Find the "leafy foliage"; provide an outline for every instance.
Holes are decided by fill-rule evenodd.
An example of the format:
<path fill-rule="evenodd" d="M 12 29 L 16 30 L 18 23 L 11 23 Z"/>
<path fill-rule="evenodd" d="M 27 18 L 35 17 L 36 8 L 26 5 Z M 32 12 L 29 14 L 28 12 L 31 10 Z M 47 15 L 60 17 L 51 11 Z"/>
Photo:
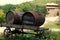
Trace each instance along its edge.
<path fill-rule="evenodd" d="M 45 6 L 42 6 L 36 5 L 30 2 L 27 2 L 23 3 L 19 5 L 17 5 L 16 10 L 23 11 L 23 12 L 30 11 L 36 11 L 41 13 L 45 13 L 46 15 L 47 11 L 47 10 Z"/>
<path fill-rule="evenodd" d="M 22 11 L 27 12 L 25 11 L 30 11 L 35 10 L 35 5 L 31 4 L 33 3 L 27 2 L 25 3 L 24 3 L 17 5 L 16 10 Z"/>
<path fill-rule="evenodd" d="M 5 14 L 6 13 L 10 10 L 13 10 L 17 7 L 16 6 L 11 4 L 7 4 L 3 6 L 0 6 L 1 10 L 2 8 Z"/>
<path fill-rule="evenodd" d="M 17 33 L 15 37 L 15 34 L 12 38 L 12 40 L 60 40 L 60 32 L 48 32 L 51 34 L 49 38 L 43 39 L 39 38 L 41 39 L 36 38 L 33 34 L 23 34 L 25 35 L 20 34 L 18 35 Z M 1 40 L 7 40 L 7 38 L 5 39 L 4 36 L 0 35 L 0 40 Z M 48 33 L 46 34 L 45 32 L 44 34 L 48 35 Z M 9 40 L 11 39 L 8 39 L 8 40 Z"/>
<path fill-rule="evenodd" d="M 36 5 L 36 10 L 40 13 L 48 14 L 47 13 L 47 8 L 44 6 L 42 6 Z"/>
<path fill-rule="evenodd" d="M 0 23 L 5 22 L 5 14 L 4 14 L 2 9 L 0 9 Z"/>
<path fill-rule="evenodd" d="M 36 4 L 41 5 L 45 5 L 47 3 L 56 3 L 60 4 L 60 0 L 34 0 L 33 2 Z"/>

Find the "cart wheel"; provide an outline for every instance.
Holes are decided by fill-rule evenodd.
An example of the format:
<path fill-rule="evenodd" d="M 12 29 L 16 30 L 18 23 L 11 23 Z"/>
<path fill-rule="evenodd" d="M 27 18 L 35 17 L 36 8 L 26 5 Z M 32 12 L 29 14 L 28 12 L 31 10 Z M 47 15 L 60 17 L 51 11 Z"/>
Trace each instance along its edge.
<path fill-rule="evenodd" d="M 4 32 L 4 38 L 9 39 L 11 39 L 12 35 L 11 37 L 11 30 L 7 29 L 5 29 Z"/>

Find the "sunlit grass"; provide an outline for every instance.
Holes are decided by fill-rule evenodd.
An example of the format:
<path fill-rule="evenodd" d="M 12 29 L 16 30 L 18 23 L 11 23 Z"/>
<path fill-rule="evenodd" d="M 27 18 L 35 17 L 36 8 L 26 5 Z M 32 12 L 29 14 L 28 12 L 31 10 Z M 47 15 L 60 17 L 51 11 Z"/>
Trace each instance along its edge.
<path fill-rule="evenodd" d="M 49 22 L 45 24 L 44 27 L 51 28 L 56 28 L 60 29 L 60 22 Z"/>

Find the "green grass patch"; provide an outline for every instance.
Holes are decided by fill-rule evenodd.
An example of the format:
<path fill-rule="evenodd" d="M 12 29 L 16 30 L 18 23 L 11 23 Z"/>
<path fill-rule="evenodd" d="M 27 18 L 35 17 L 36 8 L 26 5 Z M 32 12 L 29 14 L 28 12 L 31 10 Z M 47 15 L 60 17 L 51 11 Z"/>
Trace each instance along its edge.
<path fill-rule="evenodd" d="M 0 40 L 4 40 L 4 36 L 0 34 Z"/>
<path fill-rule="evenodd" d="M 52 32 L 52 34 L 53 40 L 60 40 L 60 32 Z"/>
<path fill-rule="evenodd" d="M 41 38 L 43 39 L 39 38 L 41 39 L 37 39 L 37 37 L 35 35 L 31 34 L 23 34 L 25 35 L 19 34 L 15 34 L 18 36 L 14 36 L 13 35 L 12 40 L 60 40 L 60 32 L 48 32 L 50 33 L 50 37 L 48 37 L 45 39 Z M 5 36 L 0 35 L 0 40 L 11 40 L 3 37 Z M 44 34 L 45 34 L 45 33 L 44 32 Z M 48 33 L 47 34 L 48 36 Z"/>

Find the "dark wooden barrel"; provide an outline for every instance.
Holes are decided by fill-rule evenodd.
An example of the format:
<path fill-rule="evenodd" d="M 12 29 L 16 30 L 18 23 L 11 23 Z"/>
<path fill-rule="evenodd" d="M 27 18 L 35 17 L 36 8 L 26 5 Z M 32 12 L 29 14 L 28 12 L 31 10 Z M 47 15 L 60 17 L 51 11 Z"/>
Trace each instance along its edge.
<path fill-rule="evenodd" d="M 22 23 L 22 16 L 24 13 L 25 12 L 14 11 L 10 11 L 6 14 L 6 18 L 7 24 L 14 24 L 21 25 Z"/>
<path fill-rule="evenodd" d="M 22 17 L 23 24 L 26 25 L 37 26 L 41 26 L 45 21 L 45 16 L 46 15 L 42 14 L 39 13 L 35 11 L 33 12 L 25 12 Z"/>

